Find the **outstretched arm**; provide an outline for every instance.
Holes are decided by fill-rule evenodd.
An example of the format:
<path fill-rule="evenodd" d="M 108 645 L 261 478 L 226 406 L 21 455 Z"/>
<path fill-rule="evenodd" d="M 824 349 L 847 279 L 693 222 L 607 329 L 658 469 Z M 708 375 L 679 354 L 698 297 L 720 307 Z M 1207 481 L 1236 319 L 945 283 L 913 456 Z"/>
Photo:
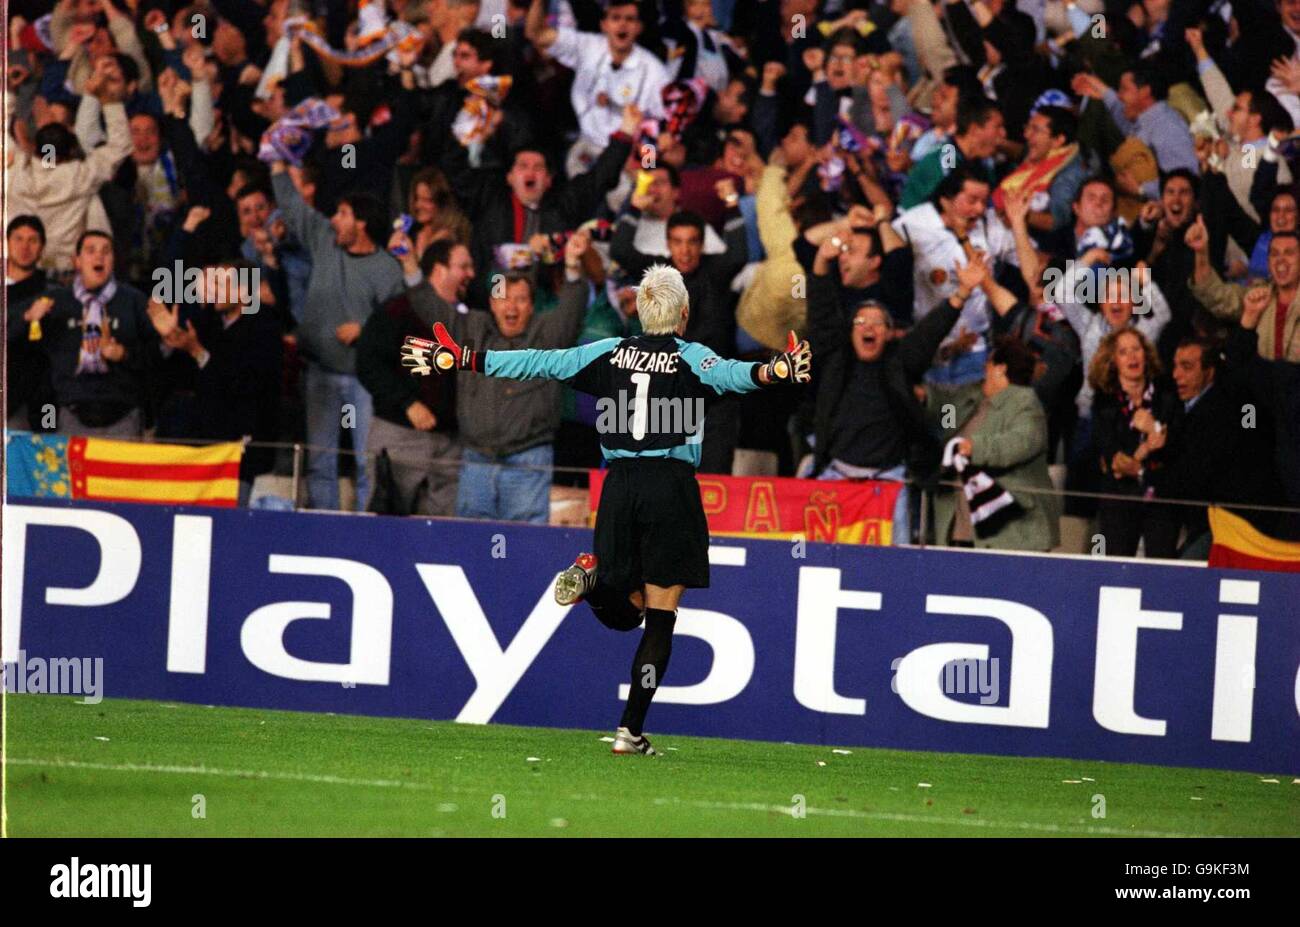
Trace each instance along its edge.
<path fill-rule="evenodd" d="M 572 348 L 477 351 L 455 341 L 441 322 L 434 325 L 435 341 L 406 336 L 402 349 L 402 363 L 414 375 L 444 374 L 456 370 L 465 370 L 491 376 L 515 379 L 548 379 L 565 381 L 586 392 L 597 392 L 601 386 L 594 362 L 615 349 L 622 339 L 610 338 Z M 791 331 L 787 350 L 765 364 L 724 360 L 702 345 L 680 342 L 682 358 L 705 384 L 720 394 L 727 392 L 747 392 L 759 386 L 780 383 L 804 384 L 810 381 L 811 351 L 806 341 L 799 341 Z"/>
<path fill-rule="evenodd" d="M 478 351 L 467 345 L 458 344 L 442 323 L 434 324 L 435 341 L 410 336 L 406 337 L 402 349 L 402 363 L 414 375 L 445 374 L 457 369 L 512 379 L 544 379 L 569 380 L 598 358 L 613 349 L 620 339 L 610 338 L 573 348 Z"/>
<path fill-rule="evenodd" d="M 805 384 L 811 381 L 811 349 L 807 341 L 800 341 L 791 330 L 786 350 L 765 363 L 759 363 L 722 359 L 710 349 L 699 343 L 679 341 L 682 358 L 702 382 L 720 395 L 729 392 L 743 393 L 752 391 L 758 387 L 781 383 L 792 384 Z"/>
<path fill-rule="evenodd" d="M 566 381 L 572 379 L 591 363 L 610 351 L 619 343 L 619 338 L 609 338 L 572 348 L 552 349 L 495 350 L 484 352 L 480 369 L 484 375 L 514 379 L 548 379 Z"/>

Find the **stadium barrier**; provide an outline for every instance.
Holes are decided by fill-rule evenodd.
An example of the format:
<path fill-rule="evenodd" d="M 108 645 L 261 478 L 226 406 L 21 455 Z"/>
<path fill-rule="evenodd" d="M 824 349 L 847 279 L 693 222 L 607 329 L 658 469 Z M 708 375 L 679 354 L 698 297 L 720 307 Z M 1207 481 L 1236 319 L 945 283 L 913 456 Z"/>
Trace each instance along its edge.
<path fill-rule="evenodd" d="M 1300 774 L 1300 575 L 1114 559 L 718 538 L 711 547 L 712 586 L 689 592 L 680 613 L 672 666 L 651 710 L 651 731 L 746 739 L 1130 762 Z M 104 695 L 248 707 L 608 730 L 617 722 L 637 637 L 605 630 L 584 607 L 561 608 L 551 599 L 554 574 L 592 541 L 588 530 L 495 523 L 134 504 L 25 500 L 5 507 L 3 660 L 102 657 Z"/>
<path fill-rule="evenodd" d="M 308 509 L 302 465 L 307 451 L 328 451 L 350 461 L 353 469 L 367 466 L 369 453 L 290 442 L 210 442 L 179 439 L 101 439 L 6 431 L 6 498 L 68 499 L 108 502 L 126 501 L 301 511 Z M 906 484 L 921 501 L 912 514 L 919 517 L 919 544 L 925 547 L 930 494 L 940 485 L 955 489 L 958 483 L 922 481 L 822 481 L 777 477 L 775 453 L 737 449 L 735 477 L 699 473 L 702 500 L 712 534 L 764 536 L 866 544 L 891 544 L 891 513 L 897 488 Z M 1052 465 L 1053 489 L 1001 483 L 1011 493 L 1094 507 L 1107 497 L 1133 504 L 1192 509 L 1209 508 L 1213 539 L 1189 545 L 1182 557 L 1216 566 L 1300 572 L 1300 541 L 1268 536 L 1247 520 L 1255 516 L 1275 520 L 1286 536 L 1300 537 L 1300 507 L 1230 503 L 1233 513 L 1214 509 L 1222 500 L 1182 500 L 1065 490 L 1065 465 Z M 545 470 L 552 478 L 549 524 L 589 527 L 604 472 L 580 467 L 501 464 L 503 470 Z M 1093 518 L 1063 513 L 1059 521 L 1060 540 L 1052 553 L 1105 555 Z M 237 479 L 242 449 L 253 447 L 281 452 L 283 466 L 255 478 L 245 499 Z M 355 508 L 355 482 L 343 476 L 339 481 L 340 503 L 349 511 Z M 459 461 L 434 461 L 430 466 L 460 469 Z"/>

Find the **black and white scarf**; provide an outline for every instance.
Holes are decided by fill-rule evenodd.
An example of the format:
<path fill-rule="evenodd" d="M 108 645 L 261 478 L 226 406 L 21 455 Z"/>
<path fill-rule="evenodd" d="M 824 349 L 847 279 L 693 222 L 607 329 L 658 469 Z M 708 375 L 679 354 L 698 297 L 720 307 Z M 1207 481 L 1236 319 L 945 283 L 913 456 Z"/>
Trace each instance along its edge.
<path fill-rule="evenodd" d="M 1021 507 L 1015 498 L 983 469 L 971 466 L 969 458 L 957 452 L 957 447 L 962 438 L 958 436 L 950 440 L 945 446 L 942 463 L 946 474 L 955 476 L 962 483 L 961 490 L 969 506 L 972 527 L 977 537 L 985 539 L 995 534 L 1022 512 Z"/>

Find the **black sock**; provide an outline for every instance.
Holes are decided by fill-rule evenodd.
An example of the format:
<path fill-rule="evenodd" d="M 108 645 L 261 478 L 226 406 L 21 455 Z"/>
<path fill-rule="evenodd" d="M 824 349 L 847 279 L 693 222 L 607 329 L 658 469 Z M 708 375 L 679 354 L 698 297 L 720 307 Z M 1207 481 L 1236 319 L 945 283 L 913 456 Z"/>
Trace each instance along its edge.
<path fill-rule="evenodd" d="M 647 608 L 645 615 L 646 628 L 633 660 L 630 692 L 621 723 L 635 736 L 639 736 L 654 693 L 662 682 L 671 654 L 672 638 L 677 612 L 661 609 Z"/>
<path fill-rule="evenodd" d="M 642 614 L 629 600 L 627 590 L 619 590 L 598 581 L 591 591 L 583 598 L 598 620 L 607 627 L 620 631 L 629 631 L 638 627 L 642 620 Z"/>

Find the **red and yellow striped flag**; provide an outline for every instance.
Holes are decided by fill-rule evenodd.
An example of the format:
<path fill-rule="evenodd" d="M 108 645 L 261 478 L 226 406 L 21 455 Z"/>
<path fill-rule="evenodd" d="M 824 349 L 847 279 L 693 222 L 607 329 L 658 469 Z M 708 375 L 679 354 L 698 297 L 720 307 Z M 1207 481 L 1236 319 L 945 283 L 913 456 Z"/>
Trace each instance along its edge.
<path fill-rule="evenodd" d="M 235 507 L 239 492 L 239 471 L 243 448 L 239 441 L 197 447 L 88 437 L 70 437 L 13 432 L 9 436 L 8 494 L 15 497 L 38 497 Z"/>
<path fill-rule="evenodd" d="M 1300 572 L 1300 542 L 1283 541 L 1264 535 L 1243 518 L 1219 507 L 1209 507 L 1208 514 L 1213 540 L 1208 562 L 1209 566 L 1226 568 Z"/>
<path fill-rule="evenodd" d="M 755 537 L 888 546 L 891 542 L 893 509 L 902 484 L 894 481 L 825 481 L 771 477 L 735 477 L 701 473 L 697 478 L 709 531 L 712 536 Z M 606 471 L 589 470 L 591 511 L 596 514 Z"/>

